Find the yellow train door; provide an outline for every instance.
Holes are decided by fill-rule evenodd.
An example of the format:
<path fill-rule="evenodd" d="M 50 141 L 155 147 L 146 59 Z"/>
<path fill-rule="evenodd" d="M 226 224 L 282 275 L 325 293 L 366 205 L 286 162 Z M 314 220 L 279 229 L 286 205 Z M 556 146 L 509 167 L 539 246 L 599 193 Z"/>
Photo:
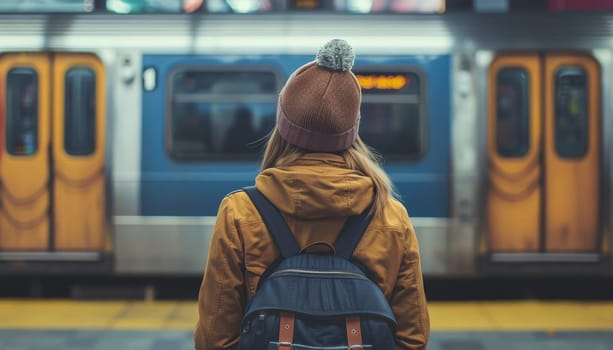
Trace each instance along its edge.
<path fill-rule="evenodd" d="M 532 95 L 541 91 L 541 68 L 538 56 L 526 54 L 497 57 L 491 65 L 488 80 L 488 168 L 487 173 L 489 182 L 487 200 L 487 227 L 489 250 L 493 252 L 529 252 L 538 251 L 540 239 L 542 190 L 540 184 L 542 169 L 540 161 L 541 145 L 540 99 L 533 99 Z"/>
<path fill-rule="evenodd" d="M 105 244 L 105 177 L 104 173 L 105 157 L 105 89 L 104 68 L 101 62 L 95 56 L 84 54 L 56 54 L 53 67 L 54 87 L 54 100 L 59 102 L 54 105 L 53 114 L 53 149 L 54 229 L 56 250 L 101 251 Z"/>
<path fill-rule="evenodd" d="M 4 137 L 5 144 L 0 165 L 0 177 L 2 184 L 0 195 L 0 251 L 41 251 L 49 249 L 50 218 L 49 213 L 50 200 L 49 185 L 50 95 L 50 68 L 49 55 L 42 53 L 0 55 L 0 91 L 3 95 Z"/>
<path fill-rule="evenodd" d="M 595 252 L 599 249 L 600 173 L 600 86 L 598 65 L 591 57 L 581 54 L 524 54 L 498 56 L 490 67 L 488 81 L 488 154 L 487 239 L 489 251 L 493 253 L 519 253 L 523 252 L 550 253 Z"/>
<path fill-rule="evenodd" d="M 544 149 L 545 177 L 545 251 L 550 252 L 592 252 L 597 250 L 598 246 L 600 190 L 600 91 L 599 66 L 590 56 L 574 54 L 557 54 L 545 56 L 545 145 Z"/>
<path fill-rule="evenodd" d="M 96 56 L 85 54 L 17 53 L 0 56 L 0 90 L 3 94 L 4 137 L 6 141 L 0 165 L 0 178 L 2 182 L 0 217 L 0 251 L 103 251 L 108 241 L 105 228 L 105 123 L 105 88 L 104 66 Z"/>

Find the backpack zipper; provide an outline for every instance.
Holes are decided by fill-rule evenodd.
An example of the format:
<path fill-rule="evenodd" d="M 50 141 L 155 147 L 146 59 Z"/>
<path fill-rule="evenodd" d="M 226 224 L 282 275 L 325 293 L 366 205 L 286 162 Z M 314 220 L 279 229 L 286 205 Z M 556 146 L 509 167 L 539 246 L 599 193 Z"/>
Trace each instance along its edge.
<path fill-rule="evenodd" d="M 360 274 L 351 272 L 341 271 L 318 271 L 298 269 L 284 269 L 275 272 L 270 275 L 271 278 L 276 275 L 293 274 L 319 275 L 338 275 L 349 276 L 367 280 L 367 278 Z"/>

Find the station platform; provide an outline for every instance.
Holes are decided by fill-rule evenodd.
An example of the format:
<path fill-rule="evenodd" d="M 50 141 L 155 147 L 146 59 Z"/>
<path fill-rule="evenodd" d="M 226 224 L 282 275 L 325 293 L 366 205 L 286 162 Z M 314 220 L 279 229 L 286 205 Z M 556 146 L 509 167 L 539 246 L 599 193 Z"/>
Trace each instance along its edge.
<path fill-rule="evenodd" d="M 192 332 L 197 316 L 196 302 L 152 301 L 95 301 L 0 299 L 0 350 L 79 350 L 83 349 L 104 350 L 168 350 L 193 349 Z M 429 302 L 432 334 L 428 350 L 505 350 L 509 349 L 536 350 L 606 350 L 613 349 L 613 302 L 580 302 L 507 301 L 503 302 Z"/>

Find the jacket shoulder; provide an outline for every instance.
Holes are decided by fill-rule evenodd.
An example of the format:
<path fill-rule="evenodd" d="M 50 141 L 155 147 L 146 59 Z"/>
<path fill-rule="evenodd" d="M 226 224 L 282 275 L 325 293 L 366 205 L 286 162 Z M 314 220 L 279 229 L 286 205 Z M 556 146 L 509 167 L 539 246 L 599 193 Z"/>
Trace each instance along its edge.
<path fill-rule="evenodd" d="M 231 209 L 236 220 L 247 222 L 248 221 L 259 221 L 259 216 L 257 210 L 255 206 L 252 202 L 247 193 L 243 189 L 239 189 L 229 193 L 223 198 L 221 206 L 225 206 Z"/>
<path fill-rule="evenodd" d="M 224 196 L 223 201 L 227 201 L 232 202 L 245 200 L 245 199 L 250 201 L 250 200 L 246 192 L 242 189 L 237 189 L 231 192 L 230 192 Z"/>
<path fill-rule="evenodd" d="M 410 221 L 409 216 L 407 210 L 403 204 L 398 200 L 392 197 L 388 202 L 383 211 L 383 214 L 380 220 L 380 224 L 386 226 L 398 227 L 404 229 L 410 227 Z"/>

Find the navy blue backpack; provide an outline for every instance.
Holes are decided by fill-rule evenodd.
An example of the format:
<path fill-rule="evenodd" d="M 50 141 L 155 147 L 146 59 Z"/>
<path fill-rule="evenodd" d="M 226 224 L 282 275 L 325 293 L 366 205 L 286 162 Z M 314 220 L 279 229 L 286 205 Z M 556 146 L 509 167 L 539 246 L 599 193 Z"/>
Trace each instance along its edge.
<path fill-rule="evenodd" d="M 241 328 L 241 335 L 236 350 L 319 350 L 363 349 L 392 350 L 396 348 L 395 342 L 396 320 L 389 304 L 379 287 L 367 277 L 360 267 L 351 262 L 351 255 L 371 220 L 368 208 L 363 214 L 349 218 L 334 245 L 335 255 L 326 254 L 301 253 L 300 248 L 278 210 L 254 187 L 246 187 L 245 190 L 261 215 L 269 232 L 280 251 L 281 257 L 266 272 L 261 279 L 254 297 L 247 305 Z"/>

